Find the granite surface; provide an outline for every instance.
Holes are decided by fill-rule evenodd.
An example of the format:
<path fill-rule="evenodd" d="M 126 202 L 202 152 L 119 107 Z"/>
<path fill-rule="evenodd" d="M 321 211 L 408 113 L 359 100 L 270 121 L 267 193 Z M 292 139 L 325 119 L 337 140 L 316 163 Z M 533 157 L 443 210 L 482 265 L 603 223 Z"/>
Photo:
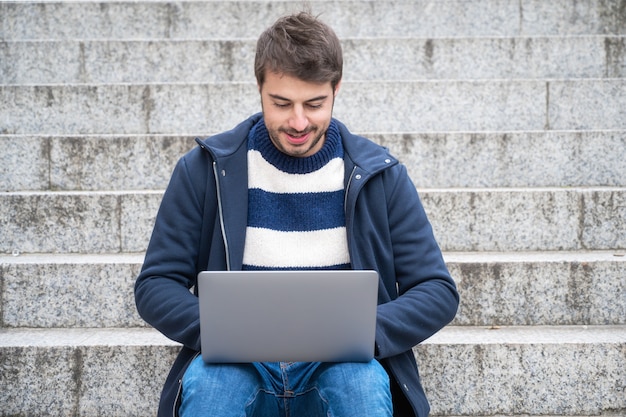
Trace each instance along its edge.
<path fill-rule="evenodd" d="M 453 324 L 460 326 L 626 325 L 626 305 L 623 301 L 626 284 L 626 256 L 615 251 L 595 252 L 490 254 L 476 253 L 446 253 L 445 258 L 449 269 L 456 282 L 461 298 L 460 306 Z M 143 254 L 101 255 L 25 255 L 0 257 L 0 276 L 2 309 L 0 326 L 10 328 L 68 328 L 81 327 L 98 328 L 115 327 L 119 328 L 144 327 L 145 323 L 138 316 L 135 308 L 133 291 L 134 283 L 143 259 Z"/>
<path fill-rule="evenodd" d="M 498 259 L 491 261 L 471 256 L 467 261 L 455 260 L 454 254 L 446 263 L 457 284 L 461 300 L 460 306 L 453 324 L 469 326 L 502 325 L 595 325 L 626 324 L 626 257 L 608 253 L 605 260 L 590 259 L 578 253 L 570 259 L 560 259 L 556 256 L 545 259 L 528 253 L 519 260 Z"/>
<path fill-rule="evenodd" d="M 620 188 L 599 188 L 593 189 L 555 188 L 551 189 L 472 189 L 422 190 L 421 198 L 440 245 L 445 251 L 502 251 L 626 249 L 626 236 L 622 232 L 626 223 L 626 214 L 623 209 L 624 190 Z M 11 253 L 16 250 L 22 253 L 90 253 L 138 252 L 145 250 L 162 196 L 162 191 L 127 192 L 0 193 L 0 233 L 8 238 L 0 242 L 0 253 Z"/>
<path fill-rule="evenodd" d="M 153 415 L 156 411 L 156 406 L 161 388 L 170 366 L 179 348 L 175 344 L 165 341 L 162 336 L 155 337 L 152 330 L 147 333 L 136 330 L 127 332 L 81 330 L 57 332 L 31 330 L 11 333 L 0 330 L 0 349 L 3 371 L 0 375 L 0 387 L 4 401 L 1 415 L 103 415 L 112 416 L 139 415 Z M 33 344 L 29 345 L 28 338 L 33 339 Z M 124 337 L 132 341 L 125 343 Z"/>
<path fill-rule="evenodd" d="M 339 37 L 456 37 L 626 34 L 619 1 L 593 0 L 582 2 L 547 2 L 540 0 L 526 0 L 521 3 L 499 0 L 468 0 L 461 2 L 432 0 L 391 2 L 371 1 L 359 1 L 359 8 L 347 1 L 315 1 L 308 1 L 314 13 L 318 14 L 337 31 Z M 5 39 L 121 39 L 165 38 L 170 39 L 199 39 L 256 38 L 269 23 L 281 15 L 303 9 L 301 1 L 274 2 L 261 0 L 241 2 L 234 1 L 216 2 L 95 2 L 85 5 L 73 3 L 45 3 L 36 6 L 10 2 L 0 4 L 0 34 Z M 210 18 L 216 15 L 221 17 L 216 21 Z"/>
<path fill-rule="evenodd" d="M 623 326 L 610 327 L 563 326 L 559 327 L 469 328 L 448 328 L 415 349 L 425 389 L 432 405 L 434 415 L 581 415 L 622 415 L 626 409 L 626 398 L 623 394 L 626 377 L 626 333 Z M 594 389 L 588 389 L 591 382 Z"/>
<path fill-rule="evenodd" d="M 576 37 L 450 38 L 350 38 L 342 40 L 344 64 L 343 80 L 348 81 L 371 80 L 399 81 L 437 79 L 458 80 L 491 79 L 617 78 L 626 75 L 626 56 L 623 36 L 580 36 Z M 256 39 L 186 40 L 103 40 L 11 41 L 0 44 L 0 84 L 74 83 L 142 83 L 148 80 L 154 83 L 190 83 L 255 82 L 253 68 Z"/>
<path fill-rule="evenodd" d="M 1 326 L 11 328 L 65 328 L 142 327 L 146 325 L 136 311 L 133 289 L 143 259 L 138 255 L 133 263 L 105 262 L 106 258 L 85 262 L 78 262 L 74 259 L 61 263 L 45 263 L 44 261 L 28 263 L 4 263 L 0 258 L 0 279 L 2 283 L 2 315 Z"/>
<path fill-rule="evenodd" d="M 619 416 L 626 408 L 624 395 L 626 329 L 622 326 L 550 326 L 546 327 L 520 327 L 484 328 L 448 327 L 415 349 L 423 383 L 431 402 L 433 415 L 550 415 L 557 416 L 606 415 Z M 5 359 L 3 364 L 5 372 L 0 375 L 0 387 L 8 400 L 6 411 L 13 413 L 69 415 L 149 415 L 154 413 L 160 387 L 179 347 L 151 330 L 110 330 L 76 329 L 71 331 L 35 330 L 0 331 L 0 351 Z M 590 380 L 595 389 L 589 389 Z"/>
<path fill-rule="evenodd" d="M 623 190 L 619 188 L 579 189 L 510 189 L 467 190 L 463 189 L 437 190 L 426 190 L 421 193 L 422 200 L 440 245 L 445 251 L 505 251 L 622 249 L 626 247 L 626 237 L 623 233 L 626 216 L 621 208 L 613 210 L 623 198 Z"/>
<path fill-rule="evenodd" d="M 626 152 L 626 135 L 621 131 L 546 131 L 542 132 L 408 133 L 387 133 L 366 135 L 374 141 L 386 147 L 401 160 L 419 189 L 454 188 L 625 186 L 626 182 L 626 166 L 623 162 L 623 156 Z M 0 191 L 50 191 L 127 190 L 161 190 L 166 187 L 175 164 L 185 152 L 196 146 L 193 136 L 177 135 L 124 135 L 31 136 L 8 135 L 0 137 L 0 146 L 7 151 L 0 156 Z M 201 137 L 209 136 L 216 132 L 205 132 Z"/>

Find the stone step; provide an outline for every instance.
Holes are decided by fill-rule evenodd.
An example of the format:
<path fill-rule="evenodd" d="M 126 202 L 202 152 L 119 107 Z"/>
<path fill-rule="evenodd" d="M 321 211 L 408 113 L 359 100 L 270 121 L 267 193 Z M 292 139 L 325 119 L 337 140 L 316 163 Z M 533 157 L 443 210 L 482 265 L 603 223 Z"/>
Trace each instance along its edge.
<path fill-rule="evenodd" d="M 461 302 L 453 324 L 468 326 L 502 325 L 507 326 L 540 325 L 595 325 L 626 324 L 626 307 L 623 290 L 626 286 L 626 251 L 565 252 L 555 252 L 465 253 L 457 252 L 444 254 L 450 273 L 454 277 L 461 296 Z"/>
<path fill-rule="evenodd" d="M 162 384 L 179 349 L 178 345 L 151 329 L 22 329 L 12 330 L 0 329 L 0 356 L 2 360 L 2 371 L 0 375 L 0 389 L 3 399 L 2 416 L 104 416 L 116 417 L 131 416 L 154 417 Z"/>
<path fill-rule="evenodd" d="M 458 327 L 448 327 L 415 348 L 423 383 L 431 402 L 432 414 L 436 416 L 475 415 L 537 415 L 564 416 L 601 415 L 624 416 L 626 412 L 626 398 L 623 394 L 623 382 L 626 378 L 626 326 L 618 326 Z M 4 398 L 3 413 L 9 415 L 151 416 L 155 414 L 158 395 L 170 365 L 178 349 L 177 345 L 150 329 L 13 329 L 0 331 L 0 355 L 4 358 L 0 386 Z"/>
<path fill-rule="evenodd" d="M 583 2 L 547 2 L 532 0 L 523 2 L 495 0 L 447 1 L 430 0 L 410 1 L 315 1 L 309 2 L 312 12 L 331 25 L 340 37 L 404 37 L 525 36 L 607 34 L 626 34 L 622 5 L 619 0 L 591 0 Z M 181 2 L 157 1 L 105 1 L 60 2 L 0 2 L 0 38 L 5 40 L 28 39 L 147 39 L 157 38 L 190 39 L 255 38 L 279 16 L 303 9 L 302 1 L 185 1 Z"/>
<path fill-rule="evenodd" d="M 622 187 L 591 187 L 583 188 L 421 189 L 421 198 L 442 249 L 446 251 L 512 251 L 611 250 L 626 249 L 626 236 L 623 232 L 626 227 L 626 189 Z M 162 195 L 160 191 L 129 192 L 9 192 L 0 194 L 0 253 L 124 253 L 145 251 Z"/>
<path fill-rule="evenodd" d="M 626 397 L 623 392 L 626 379 L 626 326 L 540 326 L 491 328 L 473 327 L 448 327 L 415 349 L 424 386 L 431 401 L 433 415 L 496 416 L 524 416 L 531 415 L 554 416 L 626 416 Z"/>
<path fill-rule="evenodd" d="M 626 79 L 587 79 L 583 80 L 556 80 L 550 81 L 526 80 L 374 82 L 344 82 L 333 113 L 350 128 L 364 132 L 479 131 L 588 130 L 626 130 Z M 138 85 L 116 84 L 13 86 L 0 86 L 0 134 L 137 134 L 154 133 L 199 134 L 229 129 L 249 115 L 260 110 L 258 92 L 254 83 L 224 83 L 220 84 L 152 84 Z"/>
<path fill-rule="evenodd" d="M 11 328 L 100 328 L 115 327 L 119 328 L 146 327 L 145 323 L 139 316 L 136 309 L 133 290 L 135 281 L 143 261 L 143 254 L 61 255 L 40 254 L 42 255 L 0 255 L 0 281 L 2 285 L 2 305 L 0 327 Z"/>
<path fill-rule="evenodd" d="M 389 148 L 407 167 L 409 174 L 420 188 L 545 187 L 626 186 L 626 164 L 622 161 L 626 151 L 626 131 L 538 131 L 534 132 L 502 132 L 392 133 L 367 135 L 373 140 Z M 196 146 L 193 136 L 169 135 L 87 135 L 80 136 L 15 135 L 0 136 L 0 148 L 5 151 L 0 158 L 0 191 L 76 191 L 165 189 L 176 161 L 187 151 Z"/>
<path fill-rule="evenodd" d="M 457 284 L 462 299 L 454 324 L 483 326 L 538 325 L 626 325 L 626 306 L 621 288 L 626 288 L 626 251 L 601 251 L 594 252 L 516 253 L 445 253 L 446 262 Z M 0 274 L 2 307 L 0 328 L 68 328 L 145 327 L 135 308 L 133 286 L 143 260 L 143 254 L 95 255 L 41 255 L 0 256 Z"/>
<path fill-rule="evenodd" d="M 621 53 L 626 47 L 626 38 L 622 36 L 598 36 L 568 37 L 514 38 L 458 38 L 436 39 L 413 38 L 353 39 L 343 40 L 345 66 L 343 75 L 345 81 L 364 80 L 399 81 L 430 79 L 498 79 L 619 78 L 626 76 L 626 54 Z M 173 41 L 169 40 L 126 41 L 69 41 L 11 41 L 0 44 L 0 84 L 147 83 L 179 83 L 254 82 L 253 66 L 256 40 Z"/>
<path fill-rule="evenodd" d="M 422 192 L 421 197 L 440 244 L 444 250 L 465 251 L 540 251 L 622 249 L 626 247 L 625 223 L 626 219 L 624 188 L 601 188 L 513 189 L 465 189 L 429 190 Z"/>
<path fill-rule="evenodd" d="M 83 136 L 13 135 L 0 135 L 0 146 L 3 150 L 0 160 L 0 191 L 84 190 L 88 191 L 107 190 L 163 190 L 167 185 L 176 162 L 185 153 L 197 145 L 193 136 L 169 135 L 90 135 Z"/>

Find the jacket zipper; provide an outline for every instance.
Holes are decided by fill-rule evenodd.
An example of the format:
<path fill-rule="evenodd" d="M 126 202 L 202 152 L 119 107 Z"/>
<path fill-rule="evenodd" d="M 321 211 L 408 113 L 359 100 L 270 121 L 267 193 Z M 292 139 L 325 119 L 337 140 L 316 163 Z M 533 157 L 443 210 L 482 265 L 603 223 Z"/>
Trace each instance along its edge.
<path fill-rule="evenodd" d="M 356 164 L 353 168 L 347 183 L 344 198 L 344 206 L 347 212 L 348 206 L 347 204 L 348 200 L 348 193 L 350 189 L 355 172 L 357 168 Z"/>
<path fill-rule="evenodd" d="M 218 170 L 216 160 L 213 163 L 213 169 L 216 186 L 217 201 L 220 224 L 223 241 L 225 248 L 226 266 L 228 271 L 232 270 L 231 269 L 229 250 L 229 247 L 225 231 L 225 224 L 223 214 L 223 209 L 222 205 L 220 187 L 220 183 L 218 175 Z"/>
<path fill-rule="evenodd" d="M 349 255 L 351 260 L 355 259 L 352 252 L 353 250 L 353 246 L 352 241 L 354 234 L 352 231 L 353 226 L 352 223 L 353 219 L 352 218 L 353 207 L 348 207 L 348 200 L 349 194 L 355 174 L 357 168 L 356 164 L 352 170 L 345 188 L 344 201 L 344 209 L 346 220 L 346 225 L 348 240 L 348 249 Z M 354 265 L 351 266 L 354 267 Z"/>

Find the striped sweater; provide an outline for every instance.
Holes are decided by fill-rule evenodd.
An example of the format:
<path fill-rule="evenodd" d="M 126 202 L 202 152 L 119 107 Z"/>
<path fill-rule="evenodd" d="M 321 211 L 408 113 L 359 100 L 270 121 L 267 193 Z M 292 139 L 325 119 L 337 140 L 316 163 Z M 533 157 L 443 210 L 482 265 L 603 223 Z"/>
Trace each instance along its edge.
<path fill-rule="evenodd" d="M 344 174 L 343 149 L 337 125 L 334 121 L 330 124 L 322 149 L 312 156 L 300 158 L 289 156 L 281 152 L 272 144 L 262 118 L 251 130 L 248 137 L 248 220 L 244 252 L 244 269 L 348 269 L 350 264 L 347 243 L 344 207 Z"/>

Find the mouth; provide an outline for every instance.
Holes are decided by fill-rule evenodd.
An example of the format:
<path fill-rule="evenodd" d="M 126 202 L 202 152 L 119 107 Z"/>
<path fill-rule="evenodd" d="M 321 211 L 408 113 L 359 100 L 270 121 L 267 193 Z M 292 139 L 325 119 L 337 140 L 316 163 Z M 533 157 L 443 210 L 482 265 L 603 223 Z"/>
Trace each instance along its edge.
<path fill-rule="evenodd" d="M 307 142 L 309 139 L 311 132 L 312 131 L 298 132 L 291 132 L 283 131 L 289 143 L 295 145 L 301 145 Z"/>

